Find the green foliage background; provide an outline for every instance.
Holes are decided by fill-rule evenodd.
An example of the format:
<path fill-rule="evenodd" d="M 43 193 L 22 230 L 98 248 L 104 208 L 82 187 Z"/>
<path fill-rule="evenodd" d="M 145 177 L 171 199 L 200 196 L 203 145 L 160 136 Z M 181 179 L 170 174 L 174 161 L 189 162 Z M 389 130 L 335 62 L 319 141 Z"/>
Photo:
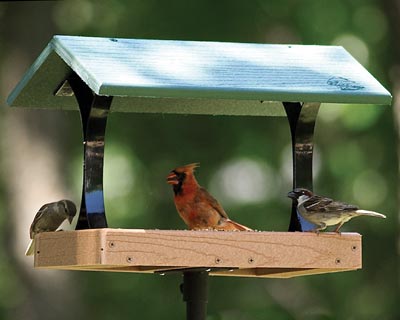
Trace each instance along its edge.
<path fill-rule="evenodd" d="M 209 319 L 400 319 L 397 241 L 398 234 L 397 171 L 396 138 L 392 108 L 388 106 L 322 105 L 316 128 L 316 156 L 315 191 L 388 215 L 387 221 L 364 218 L 347 223 L 342 231 L 357 231 L 363 235 L 363 270 L 354 272 L 311 276 L 285 280 L 233 278 L 210 278 Z M 202 166 L 198 171 L 198 180 L 217 195 L 232 218 L 260 230 L 286 231 L 288 225 L 291 202 L 285 196 L 290 187 L 290 134 L 286 118 L 182 116 L 171 115 L 111 114 L 107 129 L 105 167 L 105 197 L 110 227 L 175 229 L 184 227 L 173 206 L 171 191 L 164 178 L 173 167 L 192 162 L 201 162 Z M 227 41 L 244 42 L 343 45 L 392 93 L 391 73 L 396 65 L 395 51 L 391 44 L 395 41 L 388 14 L 389 1 L 367 0 L 307 0 L 301 1 L 251 0 L 245 1 L 179 0 L 161 1 L 113 0 L 107 1 L 72 0 L 49 2 L 0 3 L 0 61 L 15 47 L 27 49 L 32 62 L 54 34 L 136 38 Z M 149 319 L 184 319 L 184 305 L 179 291 L 180 275 L 165 276 L 133 274 L 74 272 L 76 294 L 82 298 L 85 318 L 102 320 L 126 318 Z M 79 114 L 65 112 L 62 116 L 68 128 L 60 143 L 64 144 L 65 178 L 78 203 L 80 198 L 82 153 Z M 26 285 L 8 256 L 0 251 L 0 319 L 11 319 L 12 310 L 26 304 Z M 241 164 L 249 169 L 242 174 L 254 172 L 261 173 L 263 190 L 272 193 L 271 197 L 261 196 L 254 200 L 233 201 L 238 194 L 219 182 L 229 173 L 234 176 Z M 0 232 L 10 237 L 0 240 L 7 247 L 12 237 L 6 229 L 7 197 L 4 192 L 0 197 Z M 3 107 L 1 113 L 28 112 Z M 26 20 L 33 24 L 27 28 Z M 5 95 L 0 102 L 5 105 Z"/>

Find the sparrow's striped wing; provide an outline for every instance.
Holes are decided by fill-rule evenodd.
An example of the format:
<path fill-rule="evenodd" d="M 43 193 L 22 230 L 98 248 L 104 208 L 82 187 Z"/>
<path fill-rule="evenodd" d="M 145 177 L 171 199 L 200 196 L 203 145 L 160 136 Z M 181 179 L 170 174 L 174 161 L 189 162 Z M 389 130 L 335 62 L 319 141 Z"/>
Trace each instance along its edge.
<path fill-rule="evenodd" d="M 30 238 L 32 239 L 34 238 L 35 230 L 34 230 L 37 223 L 43 216 L 48 209 L 49 211 L 49 204 L 45 204 L 40 208 L 35 216 L 30 228 Z"/>
<path fill-rule="evenodd" d="M 303 205 L 306 210 L 311 213 L 314 212 L 326 212 L 324 213 L 343 211 L 353 211 L 358 210 L 358 207 L 354 205 L 348 204 L 343 202 L 335 201 L 329 198 L 314 195 L 304 202 Z"/>

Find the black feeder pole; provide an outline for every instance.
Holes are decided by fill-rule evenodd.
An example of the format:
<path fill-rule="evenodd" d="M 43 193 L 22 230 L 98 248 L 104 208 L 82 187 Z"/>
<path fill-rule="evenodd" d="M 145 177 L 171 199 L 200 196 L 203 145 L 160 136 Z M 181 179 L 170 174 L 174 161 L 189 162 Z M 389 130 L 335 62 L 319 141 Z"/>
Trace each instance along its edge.
<path fill-rule="evenodd" d="M 183 282 L 181 285 L 181 291 L 183 295 L 183 299 L 186 303 L 186 320 L 205 320 L 207 315 L 208 289 L 208 271 L 184 271 L 183 274 Z"/>

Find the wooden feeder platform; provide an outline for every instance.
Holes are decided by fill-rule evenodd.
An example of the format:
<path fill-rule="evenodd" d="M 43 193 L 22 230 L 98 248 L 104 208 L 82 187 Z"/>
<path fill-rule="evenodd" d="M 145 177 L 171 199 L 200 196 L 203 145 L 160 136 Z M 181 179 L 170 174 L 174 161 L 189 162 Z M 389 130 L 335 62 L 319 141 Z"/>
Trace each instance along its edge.
<path fill-rule="evenodd" d="M 209 231 L 167 230 L 122 229 L 104 228 L 87 230 L 43 233 L 36 236 L 35 267 L 68 270 L 80 270 L 149 273 L 164 273 L 199 268 L 208 269 L 209 275 L 276 278 L 287 278 L 306 275 L 361 269 L 361 235 L 357 233 L 337 233 L 265 232 L 231 232 Z"/>

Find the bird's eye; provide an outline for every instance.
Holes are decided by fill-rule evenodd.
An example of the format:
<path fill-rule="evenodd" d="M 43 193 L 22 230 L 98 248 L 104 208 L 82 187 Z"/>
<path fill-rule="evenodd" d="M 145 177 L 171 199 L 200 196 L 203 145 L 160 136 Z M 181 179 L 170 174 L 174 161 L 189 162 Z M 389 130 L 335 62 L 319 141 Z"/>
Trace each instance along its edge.
<path fill-rule="evenodd" d="M 186 174 L 184 172 L 178 173 L 180 172 L 176 172 L 176 174 L 179 180 L 183 180 L 185 178 Z"/>

